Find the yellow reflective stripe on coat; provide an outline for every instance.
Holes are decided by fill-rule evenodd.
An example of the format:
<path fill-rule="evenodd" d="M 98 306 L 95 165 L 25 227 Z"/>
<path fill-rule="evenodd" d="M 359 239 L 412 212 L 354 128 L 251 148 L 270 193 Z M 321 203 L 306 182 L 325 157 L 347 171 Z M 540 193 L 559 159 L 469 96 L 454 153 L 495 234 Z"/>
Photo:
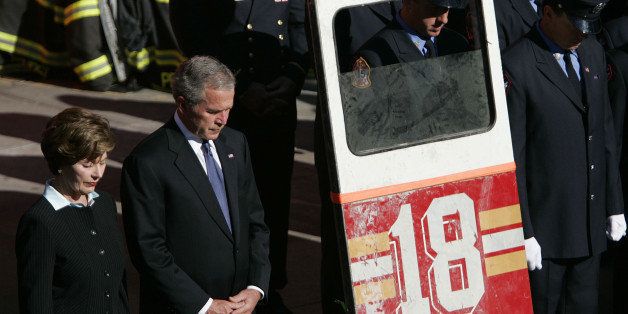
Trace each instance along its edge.
<path fill-rule="evenodd" d="M 157 65 L 162 66 L 166 66 L 168 65 L 177 67 L 188 58 L 184 56 L 177 50 L 172 49 L 168 50 L 161 50 L 155 49 L 151 51 L 151 59 L 154 60 Z"/>
<path fill-rule="evenodd" d="M 0 50 L 6 52 L 10 54 L 14 52 L 16 47 L 16 43 L 18 38 L 17 36 L 2 32 L 0 32 Z"/>
<path fill-rule="evenodd" d="M 88 62 L 82 64 L 74 68 L 74 71 L 82 82 L 94 80 L 107 74 L 112 72 L 112 68 L 110 64 L 106 55 L 101 56 Z"/>
<path fill-rule="evenodd" d="M 150 59 L 149 52 L 146 48 L 141 49 L 143 50 L 137 51 L 126 51 L 128 64 L 141 71 L 142 70 L 146 68 L 150 63 Z"/>
<path fill-rule="evenodd" d="M 51 1 L 47 0 L 36 0 L 36 2 L 40 5 L 45 8 L 50 9 L 54 12 L 54 22 L 59 24 L 63 23 L 65 16 L 63 7 L 53 4 Z"/>
<path fill-rule="evenodd" d="M 48 50 L 40 44 L 33 41 L 22 38 L 15 35 L 3 32 L 0 31 L 0 50 L 8 53 L 23 56 L 48 65 L 57 66 L 68 66 L 68 56 L 66 52 L 52 52 Z"/>
<path fill-rule="evenodd" d="M 156 3 L 161 4 L 169 4 L 169 0 L 155 0 Z"/>
<path fill-rule="evenodd" d="M 67 25 L 74 21 L 82 18 L 98 16 L 100 15 L 100 11 L 98 7 L 98 0 L 81 0 L 76 2 L 75 2 L 65 8 L 64 13 L 65 17 L 64 21 L 64 25 Z"/>

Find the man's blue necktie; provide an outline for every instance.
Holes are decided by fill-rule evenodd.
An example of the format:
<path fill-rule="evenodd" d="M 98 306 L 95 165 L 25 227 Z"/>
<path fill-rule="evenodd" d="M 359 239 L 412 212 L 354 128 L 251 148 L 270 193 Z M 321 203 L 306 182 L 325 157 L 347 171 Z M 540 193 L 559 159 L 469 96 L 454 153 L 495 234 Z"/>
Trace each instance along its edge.
<path fill-rule="evenodd" d="M 582 83 L 579 79 L 576 72 L 572 62 L 571 56 L 571 52 L 569 51 L 565 51 L 563 57 L 567 74 L 567 76 L 570 82 L 576 91 L 579 96 L 582 100 L 583 94 L 582 87 L 583 89 Z"/>
<path fill-rule="evenodd" d="M 210 183 L 219 203 L 223 215 L 230 230 L 232 232 L 229 209 L 224 185 L 224 181 L 222 173 L 218 168 L 213 157 L 208 140 L 204 140 L 202 145 L 202 149 L 207 169 L 207 175 L 209 179 Z"/>

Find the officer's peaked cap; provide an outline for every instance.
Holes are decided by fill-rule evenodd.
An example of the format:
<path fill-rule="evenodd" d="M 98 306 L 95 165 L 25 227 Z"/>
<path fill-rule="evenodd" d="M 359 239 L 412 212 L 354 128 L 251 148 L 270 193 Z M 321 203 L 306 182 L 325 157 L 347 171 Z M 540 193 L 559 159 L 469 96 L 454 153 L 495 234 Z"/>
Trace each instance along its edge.
<path fill-rule="evenodd" d="M 458 9 L 462 9 L 466 7 L 468 3 L 468 0 L 428 0 L 435 5 L 442 7 Z"/>
<path fill-rule="evenodd" d="M 563 9 L 570 19 L 575 27 L 586 34 L 595 34 L 599 33 L 601 29 L 600 14 L 608 2 L 610 0 L 546 0 L 545 3 L 555 3 L 559 8 Z"/>

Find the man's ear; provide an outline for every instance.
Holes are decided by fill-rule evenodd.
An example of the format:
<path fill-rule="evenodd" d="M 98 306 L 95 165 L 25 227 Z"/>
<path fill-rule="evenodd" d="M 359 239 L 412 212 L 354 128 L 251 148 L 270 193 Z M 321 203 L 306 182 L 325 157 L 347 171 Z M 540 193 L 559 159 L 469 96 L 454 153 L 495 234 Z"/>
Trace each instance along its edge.
<path fill-rule="evenodd" d="M 182 112 L 184 108 L 185 102 L 185 98 L 182 96 L 178 96 L 177 98 L 176 96 L 175 103 L 177 107 L 177 111 L 179 112 Z"/>
<path fill-rule="evenodd" d="M 544 17 L 547 13 L 548 17 L 553 18 L 558 17 L 559 13 L 558 15 L 557 13 L 551 5 L 543 5 L 544 11 Z M 546 10 L 548 11 L 545 11 Z"/>

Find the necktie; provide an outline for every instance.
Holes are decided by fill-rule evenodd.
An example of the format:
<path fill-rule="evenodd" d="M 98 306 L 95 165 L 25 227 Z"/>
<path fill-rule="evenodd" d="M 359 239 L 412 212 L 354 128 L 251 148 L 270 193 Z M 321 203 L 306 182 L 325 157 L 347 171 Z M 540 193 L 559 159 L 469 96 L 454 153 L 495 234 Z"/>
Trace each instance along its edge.
<path fill-rule="evenodd" d="M 429 37 L 425 42 L 424 48 L 425 46 L 426 51 L 424 55 L 427 58 L 431 58 L 436 56 L 436 51 L 435 46 L 431 39 Z"/>
<path fill-rule="evenodd" d="M 222 173 L 218 168 L 213 157 L 208 140 L 204 140 L 202 145 L 202 149 L 207 169 L 207 175 L 209 179 L 210 183 L 218 201 L 223 215 L 230 230 L 232 230 L 231 225 L 229 209 L 224 185 L 224 179 Z"/>
<path fill-rule="evenodd" d="M 582 85 L 576 73 L 571 60 L 571 52 L 566 50 L 563 56 L 563 60 L 565 61 L 565 66 L 567 71 L 567 75 L 570 82 L 576 91 L 578 96 L 582 99 Z"/>

